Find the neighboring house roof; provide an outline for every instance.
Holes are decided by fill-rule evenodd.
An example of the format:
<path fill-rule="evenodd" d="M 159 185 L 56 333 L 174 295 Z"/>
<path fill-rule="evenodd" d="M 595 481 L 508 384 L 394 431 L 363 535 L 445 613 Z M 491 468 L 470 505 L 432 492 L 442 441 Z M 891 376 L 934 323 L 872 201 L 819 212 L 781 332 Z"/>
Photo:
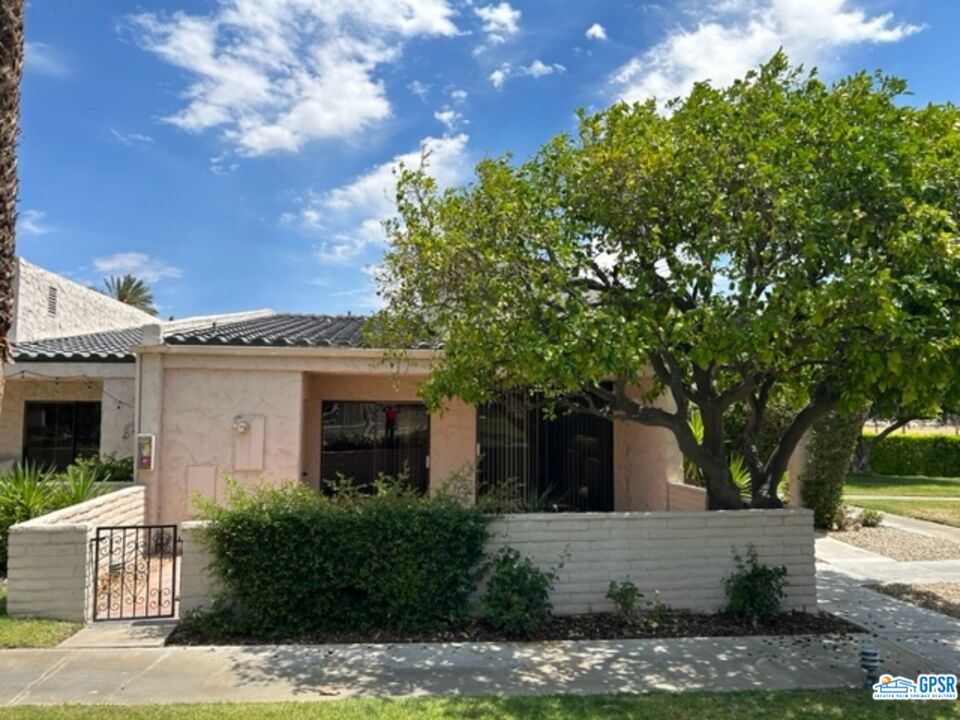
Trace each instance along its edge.
<path fill-rule="evenodd" d="M 84 361 L 133 362 L 135 358 L 130 349 L 141 343 L 142 331 L 140 327 L 107 331 L 60 338 L 53 338 L 17 343 L 13 348 L 13 358 L 18 361 L 28 360 L 35 361 Z"/>
<path fill-rule="evenodd" d="M 208 327 L 166 335 L 163 342 L 172 345 L 295 347 L 338 347 L 357 348 L 364 347 L 362 328 L 366 317 L 349 315 L 341 316 L 281 313 L 266 317 L 230 323 L 216 323 Z"/>
<path fill-rule="evenodd" d="M 16 361 L 128 362 L 134 362 L 135 356 L 132 349 L 143 343 L 143 325 L 116 330 L 109 330 L 85 334 L 21 342 L 14 345 L 12 353 Z M 273 314 L 269 309 L 244 312 L 204 316 L 152 323 L 160 326 L 163 334 L 201 327 L 209 328 L 224 320 L 248 320 Z"/>

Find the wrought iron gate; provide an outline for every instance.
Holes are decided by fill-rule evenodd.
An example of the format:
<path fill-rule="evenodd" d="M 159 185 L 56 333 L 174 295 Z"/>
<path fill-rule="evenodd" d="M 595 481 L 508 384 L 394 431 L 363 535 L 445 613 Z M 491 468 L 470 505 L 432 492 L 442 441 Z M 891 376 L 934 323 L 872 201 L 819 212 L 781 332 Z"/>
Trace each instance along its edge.
<path fill-rule="evenodd" d="M 94 551 L 93 617 L 95 621 L 168 618 L 176 617 L 178 594 L 178 569 L 180 549 L 177 525 L 106 526 L 97 528 Z"/>

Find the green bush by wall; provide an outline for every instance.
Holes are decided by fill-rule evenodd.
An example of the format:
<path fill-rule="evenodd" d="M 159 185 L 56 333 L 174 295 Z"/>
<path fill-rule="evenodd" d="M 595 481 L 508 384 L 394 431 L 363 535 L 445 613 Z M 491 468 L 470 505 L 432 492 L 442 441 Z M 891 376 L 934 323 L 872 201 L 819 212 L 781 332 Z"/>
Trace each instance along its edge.
<path fill-rule="evenodd" d="M 955 435 L 915 434 L 903 434 L 895 433 L 886 437 L 873 448 L 870 458 L 870 465 L 872 472 L 883 475 L 918 475 L 952 477 L 960 476 L 960 437 Z"/>
<path fill-rule="evenodd" d="M 220 612 L 229 612 L 233 631 L 264 637 L 292 637 L 316 631 L 432 630 L 461 623 L 467 618 L 469 597 L 475 588 L 487 536 L 487 520 L 480 509 L 464 507 L 446 495 L 418 496 L 396 485 L 381 485 L 373 496 L 321 496 L 301 484 L 244 491 L 234 487 L 226 508 L 207 504 L 200 509 L 203 517 L 211 521 L 206 536 L 215 557 L 213 571 L 224 588 L 217 599 Z"/>
<path fill-rule="evenodd" d="M 806 465 L 800 474 L 802 504 L 814 511 L 814 524 L 823 529 L 841 523 L 843 511 L 843 487 L 859 434 L 866 416 L 866 410 L 848 413 L 832 412 L 813 425 L 810 435 Z"/>

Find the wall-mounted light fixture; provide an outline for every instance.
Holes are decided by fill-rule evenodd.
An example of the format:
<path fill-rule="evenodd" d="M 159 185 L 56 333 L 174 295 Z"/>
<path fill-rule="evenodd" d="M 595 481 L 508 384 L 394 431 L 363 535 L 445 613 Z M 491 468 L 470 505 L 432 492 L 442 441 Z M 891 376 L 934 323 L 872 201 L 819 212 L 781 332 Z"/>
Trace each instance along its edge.
<path fill-rule="evenodd" d="M 250 428 L 250 422 L 246 417 L 239 415 L 234 418 L 233 424 L 233 428 L 237 433 L 242 435 L 247 433 Z"/>

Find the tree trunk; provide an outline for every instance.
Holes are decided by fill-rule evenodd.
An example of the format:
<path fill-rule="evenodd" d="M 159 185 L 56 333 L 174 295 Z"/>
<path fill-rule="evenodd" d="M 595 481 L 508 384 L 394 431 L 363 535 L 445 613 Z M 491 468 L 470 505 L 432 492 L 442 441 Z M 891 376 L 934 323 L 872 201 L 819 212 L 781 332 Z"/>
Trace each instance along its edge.
<path fill-rule="evenodd" d="M 870 457 L 873 450 L 884 438 L 913 421 L 921 419 L 921 416 L 906 416 L 898 418 L 878 434 L 870 439 L 864 438 L 862 428 L 859 435 L 851 464 L 851 471 L 857 473 L 870 473 Z"/>
<path fill-rule="evenodd" d="M 707 492 L 707 510 L 738 510 L 744 508 L 744 502 L 740 495 L 739 489 L 732 481 L 729 471 L 723 472 L 713 472 L 703 469 L 702 473 L 704 478 Z"/>
<path fill-rule="evenodd" d="M 15 268 L 15 252 L 16 206 L 18 189 L 16 144 L 19 130 L 19 100 L 23 58 L 23 32 L 24 0 L 0 0 L 0 408 L 2 403 L 4 385 L 3 364 L 10 360 L 11 343 L 9 337 L 14 310 L 13 284 Z"/>

